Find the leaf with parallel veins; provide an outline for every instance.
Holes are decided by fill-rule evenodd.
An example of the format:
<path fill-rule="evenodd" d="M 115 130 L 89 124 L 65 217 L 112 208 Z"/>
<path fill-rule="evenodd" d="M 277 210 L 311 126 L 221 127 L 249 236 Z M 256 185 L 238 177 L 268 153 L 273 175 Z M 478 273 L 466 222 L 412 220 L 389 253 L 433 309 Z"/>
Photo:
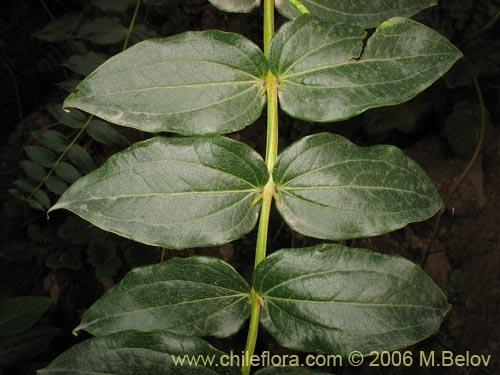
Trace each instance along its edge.
<path fill-rule="evenodd" d="M 245 144 L 219 136 L 196 138 L 154 138 L 134 145 L 110 158 L 102 167 L 79 180 L 69 188 L 51 210 L 65 208 L 103 229 L 146 244 L 166 247 L 172 249 L 180 249 L 198 246 L 214 246 L 235 240 L 252 230 L 257 221 L 260 204 L 256 204 L 260 191 L 267 181 L 268 173 L 261 156 Z"/>
<path fill-rule="evenodd" d="M 439 327 L 449 308 L 446 298 L 440 288 L 416 265 L 402 257 L 379 254 L 369 250 L 349 248 L 338 244 L 325 244 L 307 248 L 283 249 L 270 255 L 257 266 L 253 276 L 253 286 L 263 300 L 261 323 L 281 345 L 295 350 L 312 352 L 317 351 L 345 356 L 355 350 L 367 355 L 372 351 L 389 351 L 409 346 L 433 334 Z"/>
<path fill-rule="evenodd" d="M 137 268 L 127 274 L 120 284 L 112 289 L 87 310 L 80 325 L 74 331 L 83 330 L 99 336 L 131 329 L 146 331 L 161 329 L 180 334 L 191 336 L 207 336 L 226 337 L 237 332 L 249 315 L 250 288 L 246 282 L 228 263 L 213 257 L 202 257 L 198 256 L 186 259 L 176 258 L 164 263 Z"/>
<path fill-rule="evenodd" d="M 396 147 L 384 145 L 369 147 L 359 147 L 339 135 L 327 133 L 321 133 L 303 138 L 286 149 L 279 155 L 273 175 L 277 192 L 277 207 L 282 216 L 291 228 L 302 234 L 318 238 L 337 240 L 372 236 L 386 233 L 401 228 L 409 223 L 428 219 L 442 207 L 442 202 L 438 193 L 430 180 L 417 164 Z"/>
<path fill-rule="evenodd" d="M 367 42 L 363 51 L 363 41 L 366 35 L 362 28 L 351 24 L 333 25 L 329 22 L 318 20 L 306 14 L 285 24 L 275 35 L 270 48 L 270 67 L 279 80 L 279 97 L 280 107 L 291 116 L 309 121 L 326 122 L 343 120 L 357 115 L 370 108 L 400 104 L 412 98 L 425 89 L 446 72 L 463 55 L 448 40 L 435 31 L 414 21 L 403 18 L 394 18 L 381 24 Z"/>
<path fill-rule="evenodd" d="M 109 59 L 79 84 L 77 93 L 69 95 L 63 106 L 78 108 L 116 124 L 150 132 L 170 131 L 186 135 L 193 135 L 234 132 L 252 123 L 260 116 L 265 100 L 261 93 L 268 66 L 262 52 L 254 43 L 240 35 L 218 31 L 188 32 L 167 38 L 144 41 Z"/>

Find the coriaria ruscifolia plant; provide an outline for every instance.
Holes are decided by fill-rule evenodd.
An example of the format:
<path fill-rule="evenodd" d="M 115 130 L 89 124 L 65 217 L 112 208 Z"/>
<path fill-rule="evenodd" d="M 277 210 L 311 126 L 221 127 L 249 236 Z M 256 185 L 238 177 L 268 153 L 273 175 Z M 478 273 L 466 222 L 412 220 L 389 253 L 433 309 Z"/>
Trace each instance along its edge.
<path fill-rule="evenodd" d="M 266 257 L 266 244 L 270 210 L 273 203 L 287 224 L 301 234 L 327 240 L 341 240 L 379 235 L 431 217 L 441 208 L 442 201 L 429 179 L 417 164 L 393 146 L 359 147 L 336 134 L 322 133 L 302 138 L 278 154 L 278 106 L 291 117 L 319 122 L 332 122 L 353 117 L 370 108 L 398 104 L 411 99 L 444 74 L 462 54 L 441 35 L 407 17 L 433 4 L 433 0 L 351 1 L 339 0 L 291 1 L 264 0 L 264 51 L 242 35 L 217 31 L 189 32 L 167 38 L 144 41 L 109 59 L 85 79 L 65 101 L 65 108 L 77 108 L 114 123 L 148 132 L 175 132 L 189 137 L 178 138 L 156 137 L 136 144 L 110 158 L 102 167 L 74 183 L 51 210 L 65 208 L 103 229 L 143 243 L 175 249 L 221 245 L 242 237 L 258 224 L 255 265 L 251 286 L 230 265 L 212 257 L 193 257 L 135 269 L 90 308 L 76 330 L 86 330 L 95 336 L 59 356 L 42 374 L 78 373 L 163 374 L 238 374 L 239 368 L 218 366 L 175 367 L 171 354 L 223 355 L 198 337 L 205 336 L 227 337 L 238 331 L 250 316 L 245 356 L 253 356 L 259 323 L 283 346 L 294 350 L 345 355 L 355 350 L 367 355 L 374 351 L 395 350 L 415 343 L 436 332 L 449 307 L 444 294 L 421 269 L 406 259 L 330 243 L 308 248 L 282 249 Z M 257 120 L 267 103 L 267 129 L 266 160 L 248 146 L 220 135 L 242 129 Z M 259 0 L 211 0 L 212 4 L 226 11 L 249 11 L 259 5 Z M 274 33 L 274 7 L 291 20 Z M 249 361 L 240 369 L 245 375 L 250 373 Z M 366 29 L 377 27 L 368 37 Z M 271 369 L 257 371 L 276 373 Z"/>

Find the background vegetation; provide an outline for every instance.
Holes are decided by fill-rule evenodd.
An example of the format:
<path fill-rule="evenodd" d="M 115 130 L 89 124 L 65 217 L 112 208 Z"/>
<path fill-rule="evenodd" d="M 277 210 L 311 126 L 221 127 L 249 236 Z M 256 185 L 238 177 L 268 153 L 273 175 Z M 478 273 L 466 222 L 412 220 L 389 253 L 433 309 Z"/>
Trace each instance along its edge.
<path fill-rule="evenodd" d="M 136 0 L 10 0 L 0 4 L 0 95 L 2 114 L 0 166 L 1 184 L 0 301 L 17 296 L 49 296 L 52 302 L 47 311 L 36 324 L 15 335 L 0 336 L 0 374 L 32 374 L 74 343 L 86 337 L 73 337 L 70 332 L 79 322 L 83 311 L 133 267 L 158 262 L 168 257 L 194 255 L 192 250 L 177 252 L 143 246 L 104 232 L 65 212 L 56 212 L 47 219 L 45 211 L 74 180 L 96 168 L 111 154 L 149 135 L 115 126 L 95 118 L 83 131 L 88 116 L 74 110 L 69 114 L 62 111 L 61 103 L 82 77 L 123 47 Z M 403 255 L 420 264 L 446 290 L 453 307 L 439 334 L 418 346 L 416 350 L 452 350 L 457 353 L 493 354 L 491 367 L 479 369 L 405 369 L 403 373 L 496 373 L 500 368 L 500 322 L 500 221 L 497 216 L 500 209 L 500 139 L 498 133 L 500 110 L 500 0 L 442 0 L 438 6 L 421 13 L 415 18 L 446 35 L 466 56 L 444 78 L 413 100 L 401 106 L 372 110 L 357 118 L 340 123 L 318 125 L 282 117 L 281 122 L 281 148 L 300 136 L 323 131 L 335 131 L 360 144 L 390 143 L 401 147 L 427 171 L 445 198 L 466 168 L 478 145 L 482 127 L 485 135 L 480 153 L 466 177 L 447 201 L 447 209 L 437 226 L 433 220 L 408 227 L 389 235 L 367 240 L 352 240 L 350 245 Z M 129 39 L 129 45 L 151 37 L 176 34 L 186 30 L 220 29 L 242 33 L 262 45 L 260 11 L 245 15 L 226 15 L 202 0 L 148 0 L 142 2 L 135 28 Z M 222 257 L 250 274 L 256 233 L 231 244 L 196 252 Z M 317 242 L 286 229 L 276 214 L 271 217 L 270 248 L 305 247 Z M 262 151 L 265 142 L 264 121 L 233 136 Z M 211 340 L 221 350 L 242 350 L 245 338 L 237 336 L 228 341 Z M 279 354 L 282 350 L 263 331 L 259 340 L 260 349 Z M 374 369 L 357 369 L 344 367 L 335 373 L 377 373 Z M 484 106 L 480 104 L 473 79 L 478 81 L 484 97 Z M 401 369 L 381 369 L 381 373 L 401 373 Z"/>

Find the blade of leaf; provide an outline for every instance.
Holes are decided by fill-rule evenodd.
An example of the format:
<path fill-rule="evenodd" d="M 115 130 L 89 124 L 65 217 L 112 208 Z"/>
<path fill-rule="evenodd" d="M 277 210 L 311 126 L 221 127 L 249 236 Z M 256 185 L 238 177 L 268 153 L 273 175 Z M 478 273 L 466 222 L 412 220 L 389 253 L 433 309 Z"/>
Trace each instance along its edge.
<path fill-rule="evenodd" d="M 146 332 L 134 331 L 125 331 L 110 335 L 93 338 L 76 345 L 59 356 L 47 368 L 37 371 L 41 375 L 53 375 L 76 373 L 83 375 L 109 374 L 132 375 L 142 374 L 155 375 L 239 375 L 239 369 L 232 367 L 216 366 L 224 353 L 219 351 L 201 339 L 176 335 L 171 333 L 159 331 Z M 186 362 L 184 366 L 174 362 L 174 358 L 183 359 L 185 355 L 196 358 L 203 357 L 214 359 L 214 365 L 210 367 L 191 365 Z"/>
<path fill-rule="evenodd" d="M 51 299 L 44 297 L 16 297 L 1 301 L 0 302 L 0 336 L 11 336 L 22 332 L 28 329 L 38 321 L 51 305 Z"/>
<path fill-rule="evenodd" d="M 249 13 L 254 9 L 260 6 L 260 0 L 209 0 L 210 3 L 215 7 L 221 10 L 226 12 L 245 13 Z"/>
<path fill-rule="evenodd" d="M 37 325 L 28 330 L 16 335 L 0 338 L 0 365 L 13 367 L 19 364 L 25 364 L 28 360 L 45 351 L 52 341 L 61 331 L 59 328 L 41 325 Z"/>
<path fill-rule="evenodd" d="M 257 221 L 259 205 L 253 202 L 268 179 L 266 167 L 260 155 L 246 145 L 220 136 L 198 138 L 155 138 L 139 143 L 112 157 L 100 168 L 71 186 L 51 210 L 63 208 L 70 210 L 104 230 L 110 231 L 143 243 L 175 249 L 222 244 L 239 238 L 253 229 Z"/>
<path fill-rule="evenodd" d="M 80 28 L 78 35 L 78 37 L 97 44 L 105 45 L 119 42 L 125 39 L 128 31 L 127 27 L 123 26 L 118 18 L 106 17 L 100 17 L 91 20 L 90 22 L 83 23 Z"/>
<path fill-rule="evenodd" d="M 40 146 L 25 146 L 24 149 L 26 153 L 30 158 L 30 159 L 44 167 L 51 168 L 57 159 L 55 154 L 50 150 Z"/>
<path fill-rule="evenodd" d="M 267 63 L 260 49 L 249 40 L 237 34 L 214 31 L 189 32 L 163 39 L 153 39 L 142 42 L 111 58 L 77 86 L 79 91 L 66 99 L 64 105 L 81 109 L 116 124 L 135 128 L 149 132 L 171 131 L 187 135 L 214 133 L 226 133 L 239 130 L 252 123 L 259 117 L 265 102 L 265 97 L 260 94 L 267 71 Z"/>
<path fill-rule="evenodd" d="M 327 133 L 321 133 L 301 139 L 285 150 L 279 155 L 273 176 L 277 192 L 277 208 L 290 227 L 300 233 L 317 238 L 337 240 L 372 236 L 386 233 L 401 228 L 409 223 L 428 219 L 441 208 L 442 202 L 438 193 L 429 178 L 416 163 L 396 147 L 384 145 L 369 147 L 359 147 L 339 135 Z"/>
<path fill-rule="evenodd" d="M 253 275 L 254 287 L 264 302 L 260 321 L 280 344 L 289 348 L 302 351 L 319 351 L 345 356 L 355 349 L 366 355 L 373 351 L 388 351 L 402 348 L 420 341 L 434 333 L 439 327 L 449 308 L 445 296 L 439 287 L 416 265 L 402 257 L 380 254 L 364 249 L 353 249 L 337 244 L 326 244 L 307 248 L 281 250 L 272 254 L 259 264 Z"/>
<path fill-rule="evenodd" d="M 88 135 L 97 141 L 101 143 L 106 145 L 111 146 L 123 147 L 127 145 L 127 139 L 122 135 L 108 123 L 97 119 L 93 119 L 89 125 L 86 130 Z"/>
<path fill-rule="evenodd" d="M 271 69 L 280 82 L 279 100 L 281 108 L 293 117 L 317 122 L 338 121 L 355 116 L 370 108 L 399 104 L 411 99 L 429 86 L 446 72 L 463 55 L 448 40 L 433 30 L 412 20 L 401 18 L 394 18 L 383 23 L 368 40 L 363 52 L 362 43 L 365 36 L 365 31 L 354 25 L 333 25 L 329 22 L 318 20 L 305 13 L 296 19 L 285 24 L 274 37 L 270 49 L 270 61 Z"/>
<path fill-rule="evenodd" d="M 159 329 L 190 336 L 207 336 L 226 337 L 237 332 L 249 315 L 250 288 L 246 282 L 228 263 L 214 257 L 193 257 L 188 259 L 176 258 L 164 263 L 137 268 L 127 274 L 120 284 L 111 290 L 87 310 L 80 325 L 74 331 L 85 330 L 96 336 L 132 329 L 143 331 Z"/>
<path fill-rule="evenodd" d="M 437 0 L 373 0 L 369 1 L 363 0 L 302 0 L 303 5 L 307 8 L 314 17 L 336 24 L 348 23 L 359 25 L 360 27 L 367 28 L 375 27 L 387 19 L 398 16 L 403 17 L 409 17 L 426 8 L 436 5 Z M 297 9 L 286 0 L 275 0 L 277 10 L 286 17 L 292 19 L 300 15 Z"/>

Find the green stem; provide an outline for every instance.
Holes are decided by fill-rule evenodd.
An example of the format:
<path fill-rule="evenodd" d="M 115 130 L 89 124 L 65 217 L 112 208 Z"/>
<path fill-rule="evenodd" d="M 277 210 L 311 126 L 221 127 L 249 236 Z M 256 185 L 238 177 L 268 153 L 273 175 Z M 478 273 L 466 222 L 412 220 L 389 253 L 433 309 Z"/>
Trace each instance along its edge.
<path fill-rule="evenodd" d="M 262 192 L 262 203 L 259 221 L 255 259 L 255 268 L 266 256 L 269 220 L 272 203 L 275 192 L 275 185 L 272 177 L 272 173 L 276 162 L 278 150 L 278 101 L 277 97 L 278 87 L 278 83 L 276 77 L 269 71 L 265 81 L 265 89 L 267 97 L 267 129 L 266 152 L 266 163 L 269 173 L 269 179 Z M 251 297 L 251 314 L 242 370 L 242 375 L 249 375 L 251 367 L 251 359 L 255 350 L 258 333 L 261 305 L 261 299 L 256 292 L 252 288 Z M 265 0 L 264 5 L 264 53 L 267 59 L 269 56 L 269 48 L 274 32 L 274 0 Z"/>
<path fill-rule="evenodd" d="M 274 34 L 274 0 L 264 0 L 264 54 L 267 59 L 269 56 L 269 47 Z"/>
<path fill-rule="evenodd" d="M 135 24 L 139 9 L 141 2 L 141 0 L 137 0 L 137 1 L 133 16 L 129 26 L 127 34 L 122 50 L 125 50 L 128 46 L 129 40 Z"/>
<path fill-rule="evenodd" d="M 27 201 L 31 200 L 34 195 L 43 185 L 54 172 L 69 151 L 77 141 L 86 129 L 91 122 L 94 116 L 90 115 L 85 123 L 76 135 L 72 140 L 70 144 L 66 147 L 47 174 L 45 176 L 42 181 L 38 184 L 34 190 L 27 199 Z"/>
<path fill-rule="evenodd" d="M 305 14 L 305 13 L 309 14 L 310 12 L 306 6 L 299 0 L 288 0 L 288 2 L 294 6 L 301 14 Z"/>
<path fill-rule="evenodd" d="M 73 146 L 79 139 L 92 121 L 94 117 L 93 115 L 90 115 L 84 125 L 72 140 L 70 144 L 65 149 L 53 165 L 42 181 L 40 182 L 26 200 L 28 201 L 33 198 L 34 194 L 41 188 L 48 179 L 54 172 L 57 167 L 61 162 Z M 127 36 L 124 43 L 122 50 L 123 51 L 128 47 L 129 39 L 135 25 L 136 20 L 141 2 L 141 0 L 137 0 L 136 6 L 134 12 L 132 19 L 129 25 Z"/>

